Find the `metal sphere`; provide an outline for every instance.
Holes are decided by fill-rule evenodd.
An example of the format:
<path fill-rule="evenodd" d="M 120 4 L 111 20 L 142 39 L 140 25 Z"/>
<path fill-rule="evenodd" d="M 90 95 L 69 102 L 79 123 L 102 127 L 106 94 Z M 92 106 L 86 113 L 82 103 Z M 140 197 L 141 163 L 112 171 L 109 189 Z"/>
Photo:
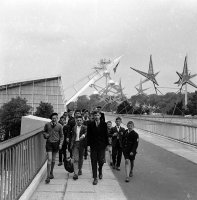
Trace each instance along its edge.
<path fill-rule="evenodd" d="M 112 85 L 116 84 L 115 83 L 113 80 L 109 80 L 109 84 Z"/>
<path fill-rule="evenodd" d="M 96 91 L 96 90 L 92 93 L 96 95 L 97 94 L 99 94 L 98 91 Z"/>

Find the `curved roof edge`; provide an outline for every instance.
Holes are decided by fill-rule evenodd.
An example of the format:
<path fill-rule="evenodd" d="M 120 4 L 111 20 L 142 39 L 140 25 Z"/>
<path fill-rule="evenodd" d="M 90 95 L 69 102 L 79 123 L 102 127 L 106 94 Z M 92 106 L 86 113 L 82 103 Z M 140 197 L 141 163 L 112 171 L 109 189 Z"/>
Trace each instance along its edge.
<path fill-rule="evenodd" d="M 0 90 L 2 89 L 6 89 L 4 88 L 8 87 L 10 88 L 15 87 L 21 84 L 24 85 L 28 84 L 34 81 L 35 82 L 39 82 L 45 80 L 50 80 L 57 79 L 57 78 L 61 79 L 61 75 L 60 74 L 58 75 L 45 77 L 41 77 L 37 78 L 39 77 L 36 78 L 28 79 L 20 81 L 11 82 L 6 84 L 0 85 Z"/>

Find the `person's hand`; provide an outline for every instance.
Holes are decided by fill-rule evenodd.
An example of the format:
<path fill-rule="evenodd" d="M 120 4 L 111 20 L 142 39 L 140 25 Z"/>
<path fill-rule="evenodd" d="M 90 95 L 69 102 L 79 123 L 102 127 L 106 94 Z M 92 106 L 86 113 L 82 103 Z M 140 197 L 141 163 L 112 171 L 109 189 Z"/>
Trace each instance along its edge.
<path fill-rule="evenodd" d="M 117 136 L 118 134 L 116 131 L 113 135 L 113 136 Z"/>
<path fill-rule="evenodd" d="M 69 143 L 69 138 L 66 138 L 66 142 Z"/>
<path fill-rule="evenodd" d="M 60 149 L 62 149 L 62 145 L 60 143 L 59 148 Z"/>
<path fill-rule="evenodd" d="M 45 133 L 43 134 L 45 139 L 48 139 L 50 135 L 47 133 Z"/>
<path fill-rule="evenodd" d="M 82 135 L 79 139 L 80 141 L 84 139 L 85 137 L 85 135 Z"/>
<path fill-rule="evenodd" d="M 134 154 L 135 153 L 131 152 L 130 155 L 133 156 Z"/>

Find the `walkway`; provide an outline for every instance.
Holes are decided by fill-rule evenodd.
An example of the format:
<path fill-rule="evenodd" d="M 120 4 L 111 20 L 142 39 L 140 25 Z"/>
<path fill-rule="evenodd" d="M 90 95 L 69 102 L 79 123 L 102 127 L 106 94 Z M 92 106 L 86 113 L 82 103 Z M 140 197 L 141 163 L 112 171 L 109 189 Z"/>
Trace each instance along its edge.
<path fill-rule="evenodd" d="M 32 200 L 117 200 L 127 200 L 123 193 L 116 178 L 115 177 L 108 164 L 104 164 L 103 174 L 104 178 L 103 180 L 99 180 L 98 185 L 94 186 L 92 184 L 92 179 L 91 166 L 89 158 L 84 161 L 83 170 L 83 175 L 76 181 L 72 180 L 73 175 L 66 172 L 63 166 L 60 167 L 56 165 L 54 171 L 55 179 L 51 180 L 50 184 L 45 184 L 44 177 L 31 199 Z"/>

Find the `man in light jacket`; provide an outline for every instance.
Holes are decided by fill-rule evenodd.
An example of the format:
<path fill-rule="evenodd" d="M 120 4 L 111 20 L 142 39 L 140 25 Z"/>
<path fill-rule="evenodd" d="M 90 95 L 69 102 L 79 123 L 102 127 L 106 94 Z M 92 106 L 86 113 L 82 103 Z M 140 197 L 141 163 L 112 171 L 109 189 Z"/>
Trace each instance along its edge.
<path fill-rule="evenodd" d="M 83 126 L 83 121 L 82 116 L 78 116 L 76 120 L 76 124 L 73 128 L 72 132 L 71 147 L 73 157 L 74 161 L 74 174 L 73 179 L 76 180 L 78 179 L 78 175 L 82 175 L 82 170 L 83 160 L 84 150 L 87 132 L 87 128 L 84 124 Z"/>

